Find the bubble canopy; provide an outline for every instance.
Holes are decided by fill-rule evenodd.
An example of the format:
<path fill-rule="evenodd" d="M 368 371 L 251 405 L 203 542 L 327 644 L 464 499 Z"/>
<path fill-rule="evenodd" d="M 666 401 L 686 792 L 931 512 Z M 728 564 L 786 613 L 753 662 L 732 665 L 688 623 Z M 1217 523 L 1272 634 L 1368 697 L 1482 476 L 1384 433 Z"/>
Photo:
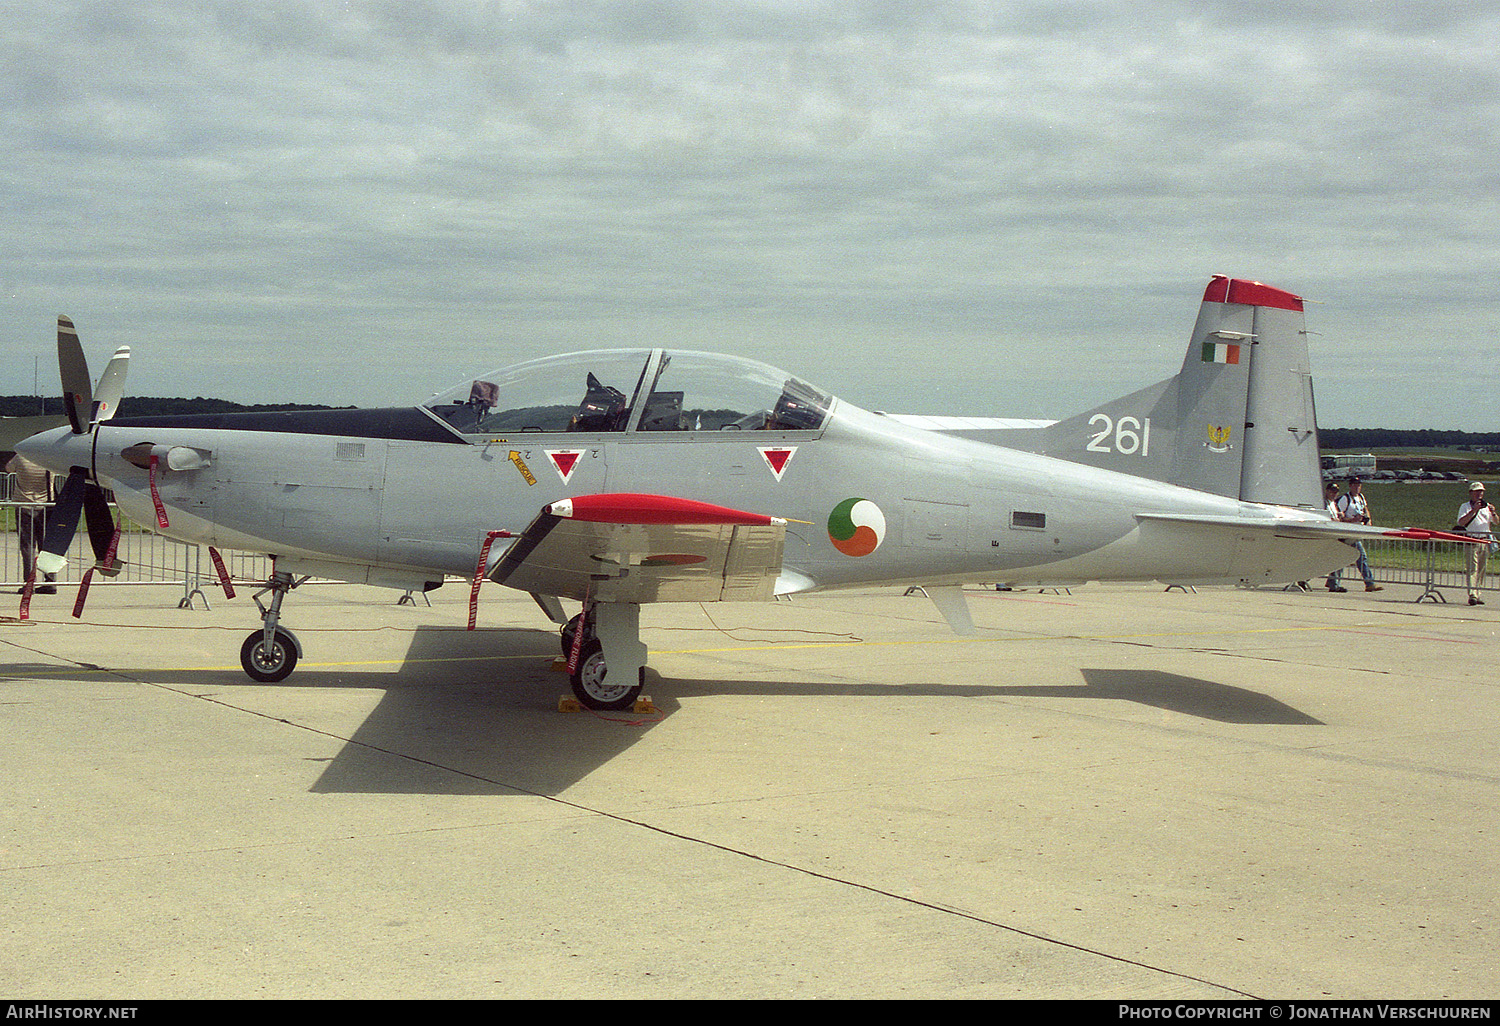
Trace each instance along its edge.
<path fill-rule="evenodd" d="M 570 353 L 508 366 L 434 397 L 423 407 L 456 431 L 466 435 L 581 432 L 726 432 L 750 430 L 819 432 L 834 401 L 833 397 L 767 364 L 728 355 L 634 348 Z"/>

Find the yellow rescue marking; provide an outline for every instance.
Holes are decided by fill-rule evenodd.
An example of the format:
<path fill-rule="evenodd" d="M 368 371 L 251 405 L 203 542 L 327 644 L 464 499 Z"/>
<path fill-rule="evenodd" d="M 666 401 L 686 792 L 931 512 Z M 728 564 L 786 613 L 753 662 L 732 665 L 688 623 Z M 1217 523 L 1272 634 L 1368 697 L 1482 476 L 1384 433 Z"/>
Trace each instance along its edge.
<path fill-rule="evenodd" d="M 516 467 L 526 481 L 528 485 L 536 485 L 536 479 L 525 462 L 520 452 L 515 450 L 510 450 L 508 458 Z"/>

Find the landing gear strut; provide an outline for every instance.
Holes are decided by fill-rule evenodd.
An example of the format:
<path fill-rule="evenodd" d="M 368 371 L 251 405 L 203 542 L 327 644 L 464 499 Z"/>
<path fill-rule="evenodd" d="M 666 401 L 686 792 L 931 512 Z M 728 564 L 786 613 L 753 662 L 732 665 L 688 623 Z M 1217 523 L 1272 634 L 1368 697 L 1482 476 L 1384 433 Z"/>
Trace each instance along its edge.
<path fill-rule="evenodd" d="M 307 579 L 297 580 L 289 573 L 273 572 L 265 588 L 252 597 L 262 614 L 264 626 L 247 636 L 241 648 L 240 656 L 243 669 L 253 679 L 263 682 L 278 682 L 287 677 L 295 667 L 301 652 L 300 644 L 289 630 L 279 627 L 280 609 L 286 593 Z M 262 604 L 259 598 L 269 590 L 272 596 L 269 606 Z"/>
<path fill-rule="evenodd" d="M 584 707 L 595 710 L 616 711 L 632 708 L 644 685 L 645 646 L 639 642 L 639 606 L 614 603 L 593 603 L 562 628 L 562 650 L 569 663 L 570 683 L 575 696 Z"/>

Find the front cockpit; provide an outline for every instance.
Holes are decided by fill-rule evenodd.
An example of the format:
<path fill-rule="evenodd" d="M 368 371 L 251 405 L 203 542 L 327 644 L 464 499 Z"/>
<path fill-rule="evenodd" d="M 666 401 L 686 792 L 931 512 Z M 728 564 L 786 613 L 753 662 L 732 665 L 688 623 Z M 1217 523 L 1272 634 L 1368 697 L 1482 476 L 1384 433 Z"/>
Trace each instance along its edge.
<path fill-rule="evenodd" d="M 571 353 L 513 365 L 432 398 L 423 408 L 464 436 L 489 436 L 525 433 L 718 432 L 743 431 L 821 431 L 834 398 L 784 372 L 756 361 L 716 354 L 641 349 Z"/>

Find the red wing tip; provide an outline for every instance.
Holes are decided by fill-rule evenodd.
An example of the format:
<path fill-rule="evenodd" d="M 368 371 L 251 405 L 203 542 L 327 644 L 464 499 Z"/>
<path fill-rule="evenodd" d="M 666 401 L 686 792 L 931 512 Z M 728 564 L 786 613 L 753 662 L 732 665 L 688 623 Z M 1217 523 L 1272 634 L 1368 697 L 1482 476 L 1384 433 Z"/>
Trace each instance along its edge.
<path fill-rule="evenodd" d="M 1279 288 L 1251 280 L 1231 278 L 1221 275 L 1214 275 L 1203 296 L 1204 302 L 1211 302 L 1275 308 L 1300 311 L 1304 309 L 1301 297 Z"/>

